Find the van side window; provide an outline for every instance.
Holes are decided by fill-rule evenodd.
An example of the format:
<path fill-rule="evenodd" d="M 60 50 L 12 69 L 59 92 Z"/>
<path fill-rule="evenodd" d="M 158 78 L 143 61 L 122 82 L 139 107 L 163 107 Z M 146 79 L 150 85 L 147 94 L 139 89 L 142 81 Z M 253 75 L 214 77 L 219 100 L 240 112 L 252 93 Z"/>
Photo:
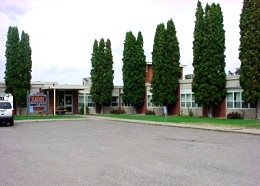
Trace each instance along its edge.
<path fill-rule="evenodd" d="M 0 105 L 0 109 L 11 109 L 12 107 L 10 103 L 11 102 L 1 102 Z"/>

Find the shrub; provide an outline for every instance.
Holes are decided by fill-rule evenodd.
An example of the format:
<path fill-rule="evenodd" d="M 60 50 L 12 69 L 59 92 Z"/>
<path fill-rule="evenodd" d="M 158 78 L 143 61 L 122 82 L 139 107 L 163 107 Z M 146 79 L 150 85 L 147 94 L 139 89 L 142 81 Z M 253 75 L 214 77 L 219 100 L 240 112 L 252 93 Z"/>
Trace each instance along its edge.
<path fill-rule="evenodd" d="M 83 105 L 80 109 L 80 114 L 83 115 L 84 113 L 84 109 Z M 86 106 L 86 114 L 89 114 L 90 109 Z"/>
<path fill-rule="evenodd" d="M 183 116 L 183 110 L 181 109 L 178 115 L 181 116 Z"/>
<path fill-rule="evenodd" d="M 240 113 L 236 112 L 232 112 L 227 115 L 227 119 L 242 119 L 242 117 Z"/>
<path fill-rule="evenodd" d="M 188 112 L 189 116 L 194 116 L 194 113 L 192 109 L 188 108 Z"/>
<path fill-rule="evenodd" d="M 125 110 L 111 110 L 110 113 L 113 114 L 125 114 L 126 113 Z"/>
<path fill-rule="evenodd" d="M 145 114 L 148 115 L 155 115 L 155 112 L 151 110 L 147 110 Z"/>
<path fill-rule="evenodd" d="M 245 119 L 245 110 L 242 110 L 241 119 Z"/>

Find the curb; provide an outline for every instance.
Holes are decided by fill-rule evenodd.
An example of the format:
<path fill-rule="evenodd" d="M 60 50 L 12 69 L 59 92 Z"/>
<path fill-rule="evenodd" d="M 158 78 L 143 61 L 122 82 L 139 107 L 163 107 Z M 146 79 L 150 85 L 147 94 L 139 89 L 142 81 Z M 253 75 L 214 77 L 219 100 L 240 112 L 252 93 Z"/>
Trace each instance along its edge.
<path fill-rule="evenodd" d="M 42 122 L 65 121 L 71 120 L 72 121 L 83 120 L 87 120 L 92 118 L 96 118 L 105 120 L 116 121 L 121 121 L 129 123 L 141 124 L 159 126 L 172 127 L 181 128 L 192 129 L 203 130 L 212 131 L 223 132 L 236 133 L 252 135 L 259 135 L 260 137 L 260 130 L 258 129 L 252 129 L 238 128 L 234 128 L 221 126 L 221 127 L 205 125 L 197 124 L 199 125 L 186 124 L 182 124 L 166 122 L 157 122 L 141 120 L 132 120 L 116 118 L 105 117 L 103 116 L 97 116 L 89 115 L 83 118 L 61 119 L 45 119 L 25 120 L 15 120 L 15 123 L 36 122 Z"/>
<path fill-rule="evenodd" d="M 87 118 L 96 118 L 113 121 L 122 121 L 130 123 L 142 124 L 158 126 L 174 127 L 179 128 L 184 128 L 202 130 L 212 131 L 223 132 L 236 133 L 252 135 L 259 135 L 260 137 L 260 130 L 258 129 L 253 129 L 237 128 L 225 127 L 221 126 L 221 127 L 205 125 L 197 124 L 199 125 L 185 124 L 181 124 L 165 122 L 158 122 L 139 120 L 131 120 L 114 118 L 95 116 L 91 116 Z"/>

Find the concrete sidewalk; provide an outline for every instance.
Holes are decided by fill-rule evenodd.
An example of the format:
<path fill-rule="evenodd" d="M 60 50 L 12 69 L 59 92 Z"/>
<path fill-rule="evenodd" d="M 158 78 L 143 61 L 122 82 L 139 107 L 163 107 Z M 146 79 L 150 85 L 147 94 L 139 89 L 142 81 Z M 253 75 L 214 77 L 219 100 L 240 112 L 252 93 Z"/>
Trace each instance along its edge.
<path fill-rule="evenodd" d="M 101 116 L 93 115 L 88 115 L 87 118 L 95 119 L 93 118 L 100 119 L 116 121 L 122 121 L 132 123 L 145 124 L 149 125 L 166 126 L 171 127 L 188 128 L 204 130 L 209 130 L 213 131 L 226 132 L 240 133 L 247 134 L 256 135 L 260 135 L 260 130 L 258 129 L 249 129 L 236 127 L 220 126 L 207 125 L 199 124 L 182 124 L 166 122 L 157 122 L 141 120 L 133 120 L 117 118 L 113 118 Z"/>

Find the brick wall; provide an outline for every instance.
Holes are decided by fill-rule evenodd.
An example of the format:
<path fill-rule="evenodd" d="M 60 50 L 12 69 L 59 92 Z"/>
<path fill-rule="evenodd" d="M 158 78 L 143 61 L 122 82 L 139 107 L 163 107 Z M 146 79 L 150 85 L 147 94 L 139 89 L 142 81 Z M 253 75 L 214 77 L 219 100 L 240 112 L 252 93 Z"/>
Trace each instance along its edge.
<path fill-rule="evenodd" d="M 219 105 L 215 106 L 214 105 L 213 112 L 213 117 L 226 117 L 226 98 L 222 99 L 222 100 Z"/>
<path fill-rule="evenodd" d="M 151 83 L 153 72 L 152 68 L 152 64 L 147 64 L 147 69 L 146 78 L 145 82 L 147 83 Z"/>
<path fill-rule="evenodd" d="M 79 114 L 78 101 L 78 90 L 73 90 L 73 114 Z"/>
<path fill-rule="evenodd" d="M 168 110 L 168 114 L 171 115 L 178 115 L 180 112 L 180 84 L 179 86 L 177 94 L 178 98 L 178 99 L 176 103 L 172 105 L 169 106 Z"/>
<path fill-rule="evenodd" d="M 226 98 L 223 98 L 219 105 L 217 105 L 213 106 L 213 117 L 226 117 Z M 207 113 L 207 107 L 204 106 L 203 109 L 203 117 L 207 117 L 208 116 Z"/>

